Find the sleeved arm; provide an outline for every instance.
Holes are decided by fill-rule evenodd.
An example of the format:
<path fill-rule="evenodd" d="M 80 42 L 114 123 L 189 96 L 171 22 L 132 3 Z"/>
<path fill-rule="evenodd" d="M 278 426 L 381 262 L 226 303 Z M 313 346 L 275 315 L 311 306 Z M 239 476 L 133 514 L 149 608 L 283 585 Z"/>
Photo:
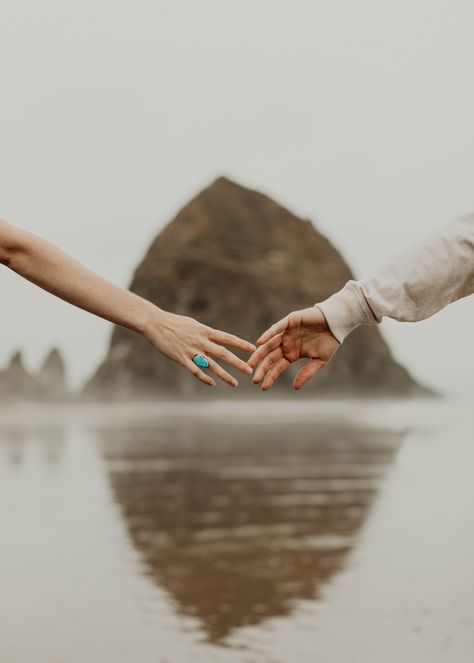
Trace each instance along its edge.
<path fill-rule="evenodd" d="M 445 225 L 439 233 L 416 245 L 406 252 L 393 257 L 367 278 L 357 281 L 349 281 L 341 290 L 317 305 L 323 313 L 333 334 L 341 343 L 352 330 L 363 324 L 378 324 L 385 316 L 401 321 L 418 321 L 429 317 L 451 303 L 474 292 L 474 213 L 459 218 Z"/>

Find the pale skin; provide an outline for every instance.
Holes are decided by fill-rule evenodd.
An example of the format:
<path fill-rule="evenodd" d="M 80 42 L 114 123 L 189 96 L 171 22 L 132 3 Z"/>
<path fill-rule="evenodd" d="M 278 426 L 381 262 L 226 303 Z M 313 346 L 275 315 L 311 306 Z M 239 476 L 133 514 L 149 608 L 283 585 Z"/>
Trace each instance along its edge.
<path fill-rule="evenodd" d="M 270 327 L 257 341 L 258 347 L 247 362 L 252 368 L 256 368 L 253 381 L 256 385 L 261 383 L 264 391 L 269 390 L 276 380 L 292 363 L 304 358 L 309 359 L 296 375 L 293 383 L 294 389 L 299 390 L 318 372 L 324 368 L 337 351 L 340 345 L 331 332 L 324 316 L 320 309 L 316 307 L 312 307 L 291 313 Z"/>
<path fill-rule="evenodd" d="M 208 370 L 234 388 L 239 384 L 234 377 L 221 367 L 217 360 L 222 361 L 248 375 L 253 372 L 251 367 L 223 346 L 227 346 L 249 352 L 256 350 L 254 345 L 231 334 L 211 328 L 191 318 L 164 311 L 150 302 L 129 291 L 115 285 L 88 269 L 51 243 L 0 219 L 0 263 L 52 294 L 77 307 L 143 335 L 156 349 L 182 366 L 202 382 L 211 387 L 215 386 L 215 379 L 193 363 L 194 354 L 204 353 L 208 358 L 210 365 Z"/>

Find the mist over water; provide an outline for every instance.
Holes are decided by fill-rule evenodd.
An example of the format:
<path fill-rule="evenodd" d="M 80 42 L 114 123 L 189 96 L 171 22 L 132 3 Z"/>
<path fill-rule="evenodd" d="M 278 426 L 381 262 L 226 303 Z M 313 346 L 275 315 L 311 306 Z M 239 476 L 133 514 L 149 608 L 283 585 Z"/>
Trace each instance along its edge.
<path fill-rule="evenodd" d="M 51 406 L 15 406 L 0 414 L 0 660 L 10 663 L 91 662 L 182 663 L 189 661 L 244 662 L 375 661 L 471 661 L 474 650 L 474 508 L 472 420 L 469 404 L 453 401 L 360 401 L 242 402 Z"/>

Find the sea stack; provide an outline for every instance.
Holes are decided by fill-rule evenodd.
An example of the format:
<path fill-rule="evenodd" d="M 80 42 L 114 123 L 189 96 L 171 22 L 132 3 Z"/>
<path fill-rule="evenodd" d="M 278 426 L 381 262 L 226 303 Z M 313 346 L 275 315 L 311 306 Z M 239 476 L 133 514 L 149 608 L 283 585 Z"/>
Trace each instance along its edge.
<path fill-rule="evenodd" d="M 64 401 L 70 397 L 65 380 L 66 372 L 64 361 L 58 349 L 52 349 L 45 358 L 38 373 L 30 373 L 25 366 L 22 353 L 18 351 L 13 354 L 7 367 L 0 371 L 0 401 Z"/>
<path fill-rule="evenodd" d="M 60 352 L 57 348 L 53 348 L 47 355 L 44 360 L 37 375 L 38 389 L 41 397 L 50 400 L 62 400 L 67 397 L 66 374 L 65 364 L 62 356 Z"/>
<path fill-rule="evenodd" d="M 334 293 L 354 276 L 339 252 L 311 221 L 299 218 L 267 196 L 221 177 L 191 200 L 158 235 L 134 273 L 130 290 L 169 311 L 193 317 L 207 324 L 253 341 L 271 324 L 292 310 L 308 307 Z M 169 396 L 210 398 L 236 392 L 223 385 L 213 390 L 208 389 L 183 369 L 154 350 L 146 340 L 127 329 L 114 327 L 107 356 L 85 388 L 85 396 L 112 399 Z M 350 335 L 327 368 L 305 387 L 305 394 L 409 395 L 423 391 L 405 369 L 393 359 L 387 344 L 376 327 L 362 327 Z M 274 394 L 284 389 L 287 394 L 295 371 L 286 371 L 272 390 Z M 257 394 L 258 388 L 243 376 L 239 376 L 239 395 Z"/>
<path fill-rule="evenodd" d="M 36 381 L 32 375 L 26 369 L 21 351 L 16 351 L 11 357 L 7 367 L 0 372 L 0 400 L 12 400 L 31 399 L 36 397 Z"/>

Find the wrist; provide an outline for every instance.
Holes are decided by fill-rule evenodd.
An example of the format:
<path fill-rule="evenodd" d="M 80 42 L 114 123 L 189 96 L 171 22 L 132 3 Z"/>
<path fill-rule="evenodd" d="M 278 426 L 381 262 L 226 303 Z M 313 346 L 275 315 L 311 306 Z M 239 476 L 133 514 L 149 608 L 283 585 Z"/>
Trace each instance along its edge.
<path fill-rule="evenodd" d="M 147 300 L 140 298 L 140 305 L 139 310 L 135 319 L 134 331 L 148 338 L 151 334 L 153 329 L 155 329 L 163 324 L 167 316 L 167 312 L 161 309 Z"/>
<path fill-rule="evenodd" d="M 371 322 L 361 305 L 353 286 L 356 283 L 349 281 L 342 289 L 324 301 L 315 305 L 321 312 L 325 319 L 330 331 L 341 345 L 344 340 L 354 329 L 362 324 L 368 324 Z"/>

